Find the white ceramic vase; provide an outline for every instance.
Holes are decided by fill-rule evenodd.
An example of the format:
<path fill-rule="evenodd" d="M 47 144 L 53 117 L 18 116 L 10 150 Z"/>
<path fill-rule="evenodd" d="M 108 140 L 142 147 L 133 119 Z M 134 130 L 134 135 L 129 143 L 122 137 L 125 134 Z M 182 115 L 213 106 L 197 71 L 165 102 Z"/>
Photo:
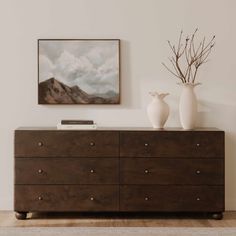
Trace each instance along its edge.
<path fill-rule="evenodd" d="M 168 94 L 169 93 L 163 94 L 159 94 L 156 92 L 150 92 L 150 93 L 153 98 L 151 102 L 148 106 L 147 109 L 147 113 L 150 121 L 153 127 L 154 128 L 158 129 L 162 129 L 164 126 L 164 125 L 168 118 L 169 114 L 169 108 L 168 104 L 164 101 L 164 99 Z"/>
<path fill-rule="evenodd" d="M 191 83 L 185 83 L 181 85 L 183 86 L 182 93 L 180 98 L 179 109 L 180 121 L 183 128 L 183 129 L 187 130 L 194 129 L 195 127 L 197 115 L 197 99 L 194 90 L 195 86 L 199 85 L 200 83 L 193 84 Z"/>

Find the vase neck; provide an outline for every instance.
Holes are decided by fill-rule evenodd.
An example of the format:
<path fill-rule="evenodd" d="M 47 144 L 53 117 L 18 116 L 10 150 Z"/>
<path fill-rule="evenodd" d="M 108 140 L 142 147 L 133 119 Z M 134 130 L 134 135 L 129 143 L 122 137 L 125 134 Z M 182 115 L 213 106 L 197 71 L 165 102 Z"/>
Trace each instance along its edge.
<path fill-rule="evenodd" d="M 168 95 L 170 94 L 168 93 L 163 93 L 159 94 L 156 92 L 150 92 L 150 94 L 153 98 L 154 99 L 158 100 L 162 100 Z"/>
<path fill-rule="evenodd" d="M 192 88 L 192 89 L 201 84 L 202 83 L 177 83 L 180 85 L 184 87 L 185 88 Z"/>

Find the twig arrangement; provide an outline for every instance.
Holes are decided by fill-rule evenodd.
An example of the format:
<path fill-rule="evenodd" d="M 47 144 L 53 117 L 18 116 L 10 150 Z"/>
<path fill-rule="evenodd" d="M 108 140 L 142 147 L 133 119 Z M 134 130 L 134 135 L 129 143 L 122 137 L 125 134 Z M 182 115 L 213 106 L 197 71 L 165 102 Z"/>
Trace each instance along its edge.
<path fill-rule="evenodd" d="M 180 32 L 180 34 L 177 47 L 170 42 L 169 40 L 167 41 L 170 48 L 174 55 L 168 58 L 171 64 L 172 68 L 168 67 L 165 63 L 162 63 L 165 68 L 172 74 L 176 77 L 180 79 L 182 83 L 190 83 L 194 84 L 196 79 L 197 73 L 200 66 L 207 62 L 208 57 L 211 51 L 215 44 L 215 36 L 213 36 L 209 42 L 206 42 L 205 36 L 196 48 L 194 40 L 198 29 L 196 29 L 192 35 L 185 38 L 183 44 L 183 31 Z"/>

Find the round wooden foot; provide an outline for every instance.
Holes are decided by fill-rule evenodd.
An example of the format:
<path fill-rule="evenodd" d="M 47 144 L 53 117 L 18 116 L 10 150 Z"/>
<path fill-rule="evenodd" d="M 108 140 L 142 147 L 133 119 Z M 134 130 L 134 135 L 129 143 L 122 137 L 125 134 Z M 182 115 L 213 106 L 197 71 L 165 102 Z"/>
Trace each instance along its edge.
<path fill-rule="evenodd" d="M 221 220 L 223 217 L 223 213 L 221 212 L 217 213 L 213 213 L 212 215 L 212 218 L 216 220 Z"/>
<path fill-rule="evenodd" d="M 16 212 L 15 215 L 16 219 L 21 220 L 23 220 L 27 218 L 27 212 Z"/>

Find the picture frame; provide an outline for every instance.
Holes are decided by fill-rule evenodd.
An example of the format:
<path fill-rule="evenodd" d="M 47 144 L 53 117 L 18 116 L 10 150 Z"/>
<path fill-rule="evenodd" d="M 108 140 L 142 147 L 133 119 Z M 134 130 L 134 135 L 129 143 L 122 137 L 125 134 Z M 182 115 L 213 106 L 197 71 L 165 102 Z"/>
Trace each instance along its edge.
<path fill-rule="evenodd" d="M 38 39 L 38 104 L 45 105 L 57 105 L 61 104 L 66 105 L 72 105 L 77 104 L 81 105 L 98 104 L 120 104 L 120 90 L 121 86 L 120 75 L 120 39 Z"/>

